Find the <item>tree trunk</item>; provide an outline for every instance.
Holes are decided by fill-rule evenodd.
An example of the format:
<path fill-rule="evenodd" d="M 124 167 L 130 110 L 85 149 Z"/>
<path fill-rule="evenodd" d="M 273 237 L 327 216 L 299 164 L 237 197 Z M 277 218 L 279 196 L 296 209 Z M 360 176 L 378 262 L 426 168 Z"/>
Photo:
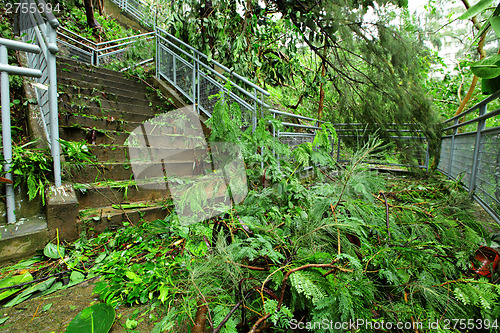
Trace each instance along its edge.
<path fill-rule="evenodd" d="M 324 101 L 325 94 L 323 84 L 324 86 L 323 81 L 320 85 L 320 96 L 318 110 L 318 118 L 320 121 L 323 117 L 323 113 Z M 323 57 L 322 62 L 322 64 L 321 77 L 324 78 L 326 74 L 326 65 Z M 326 57 L 326 43 L 324 46 L 323 56 Z"/>
<path fill-rule="evenodd" d="M 102 11 L 104 10 L 103 7 L 104 7 L 103 0 L 93 0 L 93 5 L 95 9 L 99 14 L 100 15 L 102 16 L 104 12 Z"/>
<path fill-rule="evenodd" d="M 201 28 L 202 37 L 204 44 L 205 42 L 206 44 L 208 39 L 209 50 L 213 50 L 215 44 L 213 36 L 209 35 L 207 30 L 203 23 L 204 19 L 209 17 L 212 13 L 214 9 L 213 10 L 213 5 L 211 0 L 206 0 L 204 1 L 204 5 L 205 6 L 200 9 L 200 15 L 201 19 L 200 21 L 202 25 Z"/>
<path fill-rule="evenodd" d="M 463 112 L 464 109 L 467 104 L 472 96 L 474 90 L 476 86 L 478 81 L 478 77 L 474 75 L 473 80 L 466 95 L 462 101 L 459 107 L 455 113 L 455 116 Z M 477 50 L 480 56 L 480 60 L 484 59 L 486 55 L 483 47 L 485 42 L 486 34 L 485 32 L 481 37 Z M 478 21 L 476 15 L 470 19 L 474 25 L 478 30 L 482 29 Z M 462 0 L 463 3 L 467 11 L 470 7 L 468 0 Z"/>
<path fill-rule="evenodd" d="M 94 9 L 93 5 L 92 0 L 83 0 L 84 5 L 86 14 L 87 22 L 87 24 L 90 28 L 95 29 L 100 27 L 100 25 L 95 18 L 94 13 Z"/>

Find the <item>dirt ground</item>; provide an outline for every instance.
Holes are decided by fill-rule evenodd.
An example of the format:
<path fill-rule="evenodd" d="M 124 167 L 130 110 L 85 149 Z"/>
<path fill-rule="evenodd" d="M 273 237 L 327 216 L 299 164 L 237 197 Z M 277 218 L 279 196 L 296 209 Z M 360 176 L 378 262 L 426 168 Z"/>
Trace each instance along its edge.
<path fill-rule="evenodd" d="M 0 319 L 9 316 L 8 320 L 0 325 L 0 333 L 8 332 L 45 333 L 53 333 L 65 332 L 66 327 L 75 316 L 83 309 L 99 301 L 97 295 L 92 295 L 94 287 L 95 280 L 93 281 L 87 281 L 67 289 L 58 291 L 52 294 L 42 297 L 34 298 L 24 302 L 12 308 L 0 308 Z M 149 305 L 140 305 L 129 307 L 122 306 L 116 310 L 117 318 L 110 332 L 112 333 L 133 332 L 148 333 L 152 331 L 156 322 L 162 319 L 162 315 L 155 313 L 157 319 L 150 319 Z M 500 233 L 500 227 L 478 204 L 474 204 L 474 214 L 478 220 L 482 221 L 489 231 L 493 233 Z M 138 321 L 138 326 L 134 329 L 127 329 L 125 325 L 127 319 L 133 317 Z"/>
<path fill-rule="evenodd" d="M 9 317 L 7 321 L 0 325 L 0 333 L 14 332 L 19 333 L 53 333 L 65 332 L 66 327 L 70 322 L 80 311 L 89 306 L 99 302 L 98 295 L 92 295 L 95 281 L 87 281 L 80 284 L 64 290 L 60 290 L 52 294 L 42 297 L 31 299 L 11 308 L 4 308 L 0 309 L 0 318 Z M 116 311 L 116 320 L 110 332 L 113 333 L 136 332 L 151 332 L 156 324 L 149 319 L 148 305 L 142 305 L 138 306 L 130 307 L 121 306 Z M 127 319 L 134 315 L 134 311 L 137 314 L 136 318 L 138 325 L 134 330 L 126 329 L 125 323 Z M 155 321 L 159 321 L 162 317 L 158 317 Z"/>

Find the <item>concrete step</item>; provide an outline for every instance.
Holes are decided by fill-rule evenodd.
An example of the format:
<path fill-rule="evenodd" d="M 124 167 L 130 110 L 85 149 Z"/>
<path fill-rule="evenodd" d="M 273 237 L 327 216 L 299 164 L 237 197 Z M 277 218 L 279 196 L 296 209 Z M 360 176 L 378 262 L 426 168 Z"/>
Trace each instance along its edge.
<path fill-rule="evenodd" d="M 80 210 L 84 209 L 110 206 L 114 204 L 139 202 L 148 201 L 161 201 L 170 199 L 170 193 L 165 182 L 161 183 L 157 182 L 149 183 L 144 183 L 126 180 L 122 181 L 85 183 L 79 183 L 75 184 L 75 190 L 78 199 Z"/>
<path fill-rule="evenodd" d="M 100 109 L 111 109 L 123 111 L 130 113 L 141 113 L 152 116 L 158 113 L 162 113 L 166 112 L 162 105 L 154 104 L 149 101 L 140 101 L 136 104 L 128 104 L 122 101 L 110 101 L 105 99 L 93 98 L 82 96 L 71 96 L 64 94 L 59 97 L 59 103 L 62 105 L 69 105 L 70 109 L 75 110 L 82 110 L 86 107 L 92 107 Z"/>
<path fill-rule="evenodd" d="M 127 104 L 136 106 L 149 107 L 163 106 L 167 107 L 158 97 L 140 98 L 116 95 L 100 91 L 96 91 L 88 94 L 72 94 L 64 92 L 59 93 L 59 101 L 64 102 L 70 102 L 77 103 L 79 101 L 86 105 L 90 105 L 101 106 L 107 108 L 120 108 L 119 104 Z"/>
<path fill-rule="evenodd" d="M 141 89 L 145 88 L 145 84 L 124 77 L 123 73 L 103 69 L 92 66 L 88 67 L 74 66 L 76 65 L 59 63 L 57 67 L 57 73 L 58 77 L 78 80 L 81 81 L 96 83 L 119 88 L 125 86 L 128 88 L 133 87 L 137 87 Z"/>
<path fill-rule="evenodd" d="M 68 126 L 66 127 L 77 126 L 87 128 L 94 128 L 107 130 L 112 131 L 131 131 L 141 125 L 141 122 L 131 122 L 118 118 L 109 117 L 105 118 L 90 117 L 86 115 L 85 116 L 74 114 L 68 113 L 61 117 L 59 122 L 60 126 Z"/>
<path fill-rule="evenodd" d="M 57 63 L 58 67 L 64 68 L 63 64 L 64 65 L 65 65 L 72 68 L 77 68 L 81 70 L 86 70 L 94 72 L 98 71 L 98 72 L 113 76 L 115 76 L 125 78 L 124 74 L 122 72 L 116 71 L 109 69 L 95 66 L 81 62 L 75 60 L 70 58 L 66 58 L 58 57 L 57 59 Z"/>
<path fill-rule="evenodd" d="M 90 95 L 96 92 L 104 92 L 109 93 L 120 96 L 126 96 L 138 98 L 147 98 L 148 95 L 154 94 L 146 89 L 142 89 L 139 87 L 131 87 L 127 89 L 127 86 L 113 87 L 112 86 L 100 85 L 95 83 L 62 77 L 58 77 L 58 91 L 73 94 L 88 94 Z"/>
<path fill-rule="evenodd" d="M 193 161 L 202 159 L 207 153 L 207 149 L 177 149 L 168 147 L 164 148 L 142 148 L 114 145 L 89 145 L 88 147 L 92 155 L 97 157 L 98 161 L 105 162 L 120 162 L 129 161 L 133 158 L 132 163 L 140 159 L 144 161 L 155 159 L 161 160 L 162 156 L 174 157 L 175 160 L 182 160 Z"/>
<path fill-rule="evenodd" d="M 196 161 L 182 160 L 169 160 L 164 163 L 158 161 L 152 162 L 146 161 L 134 162 L 134 168 L 129 162 L 107 163 L 103 163 L 97 162 L 93 164 L 88 164 L 66 171 L 65 178 L 73 182 L 81 183 L 105 181 L 107 180 L 114 181 L 118 181 L 126 179 L 134 179 L 134 170 L 137 174 L 141 170 L 140 175 L 135 175 L 142 178 L 155 176 L 152 180 L 157 180 L 157 177 L 163 175 L 176 175 L 176 177 L 193 176 L 201 174 L 199 173 L 207 174 L 211 171 L 212 167 L 211 163 L 208 163 L 203 160 Z"/>
<path fill-rule="evenodd" d="M 160 148 L 174 148 L 183 149 L 206 148 L 206 142 L 204 137 L 194 136 L 188 136 L 181 134 L 148 135 L 148 143 L 144 141 L 144 137 L 124 131 L 113 131 L 100 129 L 73 127 L 60 126 L 60 137 L 65 140 L 70 141 L 82 141 L 84 140 L 90 144 L 101 145 L 129 145 L 133 147 L 147 147 L 149 142 L 149 147 Z"/>
<path fill-rule="evenodd" d="M 163 219 L 171 212 L 172 208 L 167 202 L 145 201 L 137 202 L 130 205 L 117 205 L 93 208 L 80 211 L 81 221 L 98 232 L 102 232 L 107 228 L 119 227 L 123 226 L 123 222 L 128 222 L 133 224 L 137 224 L 144 220 L 153 221 L 159 219 Z"/>
<path fill-rule="evenodd" d="M 59 110 L 61 114 L 66 113 L 71 114 L 88 115 L 88 116 L 104 118 L 112 120 L 113 119 L 123 119 L 128 121 L 141 123 L 150 118 L 156 115 L 155 111 L 159 113 L 163 113 L 163 111 L 155 110 L 153 110 L 149 107 L 140 107 L 132 105 L 122 105 L 123 109 L 118 109 L 114 108 L 108 109 L 97 106 L 88 106 L 83 104 L 79 104 L 67 102 L 63 102 L 59 104 Z"/>

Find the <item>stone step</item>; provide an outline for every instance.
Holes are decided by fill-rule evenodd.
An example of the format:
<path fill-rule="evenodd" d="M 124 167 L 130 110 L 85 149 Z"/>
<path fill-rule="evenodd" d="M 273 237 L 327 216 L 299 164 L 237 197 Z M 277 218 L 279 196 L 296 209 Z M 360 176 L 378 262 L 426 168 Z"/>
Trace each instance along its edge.
<path fill-rule="evenodd" d="M 165 202 L 145 201 L 136 202 L 131 205 L 117 205 L 93 208 L 80 211 L 81 219 L 87 226 L 91 226 L 96 232 L 102 232 L 107 228 L 111 228 L 122 227 L 124 222 L 135 224 L 137 224 L 144 220 L 152 221 L 165 218 L 171 211 L 172 207 Z"/>
<path fill-rule="evenodd" d="M 132 105 L 127 105 L 123 104 L 121 109 L 113 108 L 109 109 L 97 106 L 89 106 L 82 104 L 78 104 L 67 102 L 63 102 L 59 104 L 60 114 L 67 113 L 71 114 L 88 115 L 88 116 L 104 118 L 112 120 L 112 118 L 117 119 L 123 119 L 128 121 L 141 123 L 146 120 L 156 115 L 155 111 L 161 113 L 164 111 L 153 110 L 149 107 L 140 107 Z"/>
<path fill-rule="evenodd" d="M 177 149 L 168 147 L 164 148 L 142 148 L 114 145 L 89 145 L 88 147 L 91 154 L 95 156 L 98 161 L 107 162 L 120 162 L 129 161 L 133 158 L 132 163 L 139 159 L 148 160 L 154 159 L 160 156 L 175 156 L 175 160 L 186 160 L 190 161 L 199 160 L 205 156 L 208 150 L 204 149 Z"/>
<path fill-rule="evenodd" d="M 120 96 L 125 96 L 139 98 L 143 98 L 147 99 L 148 95 L 152 95 L 153 93 L 144 88 L 142 89 L 139 87 L 131 87 L 127 89 L 127 86 L 114 87 L 105 85 L 100 85 L 95 83 L 62 77 L 58 77 L 58 91 L 73 94 L 86 94 L 90 95 L 96 92 L 102 92 L 109 93 Z"/>
<path fill-rule="evenodd" d="M 80 210 L 84 209 L 110 206 L 114 204 L 139 202 L 148 201 L 165 201 L 170 199 L 170 193 L 166 184 L 157 182 L 151 183 L 140 183 L 128 180 L 123 181 L 84 183 L 79 183 L 75 184 L 75 190 L 78 199 Z"/>
<path fill-rule="evenodd" d="M 100 106 L 106 108 L 121 108 L 119 104 L 126 104 L 130 105 L 146 107 L 167 106 L 166 104 L 162 105 L 163 103 L 158 97 L 149 99 L 145 98 L 138 98 L 125 96 L 121 96 L 102 92 L 98 91 L 91 94 L 81 94 L 77 95 L 64 92 L 59 93 L 59 101 L 63 102 L 67 102 L 78 103 L 91 106 Z"/>
<path fill-rule="evenodd" d="M 71 64 L 67 64 L 59 63 L 57 66 L 57 77 L 72 79 L 80 81 L 102 84 L 108 86 L 120 88 L 121 87 L 128 87 L 126 88 L 136 87 L 142 89 L 146 88 L 144 84 L 124 77 L 122 73 L 114 71 L 106 70 L 102 68 L 98 68 L 93 66 L 87 67 L 76 66 Z"/>
<path fill-rule="evenodd" d="M 154 104 L 149 101 L 140 101 L 136 104 L 128 104 L 124 102 L 115 101 L 111 101 L 104 99 L 93 98 L 82 96 L 70 96 L 64 94 L 59 97 L 59 101 L 61 105 L 68 105 L 73 110 L 83 110 L 87 107 L 92 107 L 102 109 L 110 109 L 119 110 L 131 113 L 141 113 L 152 116 L 158 113 L 162 113 L 166 112 L 161 105 Z"/>
<path fill-rule="evenodd" d="M 94 128 L 107 130 L 112 131 L 132 131 L 142 124 L 139 122 L 128 122 L 119 118 L 117 119 L 112 117 L 104 118 L 91 117 L 68 113 L 61 117 L 59 122 L 60 126 L 65 126 L 69 127 L 73 126 L 77 126 L 85 128 Z"/>
<path fill-rule="evenodd" d="M 69 58 L 63 57 L 58 57 L 57 59 L 57 63 L 58 67 L 61 66 L 65 65 L 69 67 L 81 69 L 79 70 L 86 70 L 94 72 L 96 72 L 118 77 L 125 78 L 124 74 L 122 72 L 116 71 L 110 69 L 99 67 L 98 67 Z"/>
<path fill-rule="evenodd" d="M 129 145 L 135 147 L 148 147 L 161 148 L 176 148 L 183 149 L 202 148 L 206 147 L 206 142 L 204 137 L 192 136 L 181 134 L 148 135 L 146 144 L 143 136 L 124 131 L 113 131 L 100 129 L 88 128 L 60 126 L 60 137 L 65 140 L 70 141 L 82 141 L 84 140 L 90 144 L 101 145 Z"/>
<path fill-rule="evenodd" d="M 93 164 L 85 164 L 76 168 L 71 169 L 66 172 L 65 178 L 73 182 L 82 183 L 86 183 L 102 181 L 118 181 L 126 179 L 134 179 L 134 176 L 141 177 L 145 181 L 144 177 L 153 178 L 152 181 L 157 180 L 157 176 L 168 175 L 175 175 L 176 177 L 193 176 L 198 175 L 202 173 L 206 174 L 210 172 L 212 168 L 211 163 L 207 163 L 206 160 L 191 161 L 187 160 L 169 160 L 164 163 L 158 161 L 152 162 L 136 161 L 133 168 L 129 162 L 113 163 L 103 163 L 97 162 Z"/>

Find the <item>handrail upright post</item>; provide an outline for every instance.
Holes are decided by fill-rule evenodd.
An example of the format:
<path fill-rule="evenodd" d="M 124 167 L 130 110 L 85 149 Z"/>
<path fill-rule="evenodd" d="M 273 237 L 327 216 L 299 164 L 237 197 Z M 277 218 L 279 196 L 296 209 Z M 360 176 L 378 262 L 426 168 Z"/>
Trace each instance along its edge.
<path fill-rule="evenodd" d="M 429 151 L 429 141 L 427 138 L 426 142 L 427 141 L 426 153 L 425 162 L 425 168 L 428 173 L 429 170 L 429 164 L 430 160 Z"/>
<path fill-rule="evenodd" d="M 58 111 L 57 90 L 56 54 L 58 51 L 56 41 L 56 30 L 49 24 L 47 24 L 47 34 L 49 39 L 48 42 L 49 46 L 54 46 L 48 48 L 48 57 L 47 61 L 48 65 L 48 71 L 49 85 L 48 89 L 49 99 L 49 110 L 51 139 L 51 151 L 53 159 L 55 187 L 59 187 L 62 185 L 61 180 L 60 148 L 59 139 Z"/>
<path fill-rule="evenodd" d="M 451 178 L 451 172 L 452 168 L 454 151 L 455 145 L 455 136 L 457 133 L 457 128 L 456 126 L 453 130 L 451 143 L 450 152 L 450 162 L 448 168 L 448 180 L 452 179 Z M 454 120 L 454 125 L 458 125 L 459 121 L 459 118 L 458 118 Z"/>
<path fill-rule="evenodd" d="M 473 162 L 469 190 L 469 194 L 473 194 L 475 191 L 476 182 L 479 164 L 480 152 L 481 135 L 483 130 L 485 129 L 486 122 L 485 118 L 478 121 L 475 143 L 473 157 Z M 487 104 L 482 104 L 479 109 L 479 116 L 483 116 L 487 111 Z"/>
<path fill-rule="evenodd" d="M 196 80 L 197 64 L 197 60 L 198 56 L 193 51 L 193 57 L 192 55 L 193 62 L 192 81 L 192 90 L 193 106 L 193 110 L 194 112 L 199 114 L 199 111 L 197 105 L 196 87 L 197 85 Z"/>
<path fill-rule="evenodd" d="M 337 163 L 340 163 L 340 152 L 341 136 L 339 135 L 337 135 L 337 142 L 338 140 L 337 149 Z"/>
<path fill-rule="evenodd" d="M 177 86 L 177 81 L 176 64 L 176 56 L 175 52 L 172 56 L 172 62 L 173 78 L 174 86 L 178 87 Z"/>
<path fill-rule="evenodd" d="M 256 118 L 257 112 L 257 92 L 255 88 L 253 88 L 254 96 L 254 109 L 252 115 L 252 133 L 254 133 L 256 129 L 257 123 L 257 116 Z"/>
<path fill-rule="evenodd" d="M 13 181 L 13 174 L 10 172 L 12 159 L 12 146 L 11 131 L 10 108 L 9 83 L 9 74 L 3 71 L 0 73 L 1 89 L 1 98 L 2 120 L 2 136 L 3 152 L 5 163 L 3 167 L 5 172 L 5 178 Z M 5 183 L 6 193 L 7 223 L 16 223 L 15 210 L 15 197 L 13 184 Z M 4 45 L 0 45 L 0 64 L 4 65 L 8 65 L 8 58 L 7 47 Z"/>
<path fill-rule="evenodd" d="M 197 58 L 196 67 L 197 65 L 196 77 L 197 83 L 196 87 L 197 103 L 197 107 L 198 113 L 200 116 L 201 112 L 200 108 L 201 94 L 201 88 L 200 90 L 201 85 L 200 76 L 200 68 L 199 64 L 200 60 L 198 55 L 197 54 Z"/>
<path fill-rule="evenodd" d="M 160 60 L 160 45 L 158 35 L 158 30 L 155 26 L 155 39 L 156 51 L 156 55 L 155 68 L 156 76 L 160 81 L 161 79 L 159 73 L 159 64 L 161 63 Z"/>

